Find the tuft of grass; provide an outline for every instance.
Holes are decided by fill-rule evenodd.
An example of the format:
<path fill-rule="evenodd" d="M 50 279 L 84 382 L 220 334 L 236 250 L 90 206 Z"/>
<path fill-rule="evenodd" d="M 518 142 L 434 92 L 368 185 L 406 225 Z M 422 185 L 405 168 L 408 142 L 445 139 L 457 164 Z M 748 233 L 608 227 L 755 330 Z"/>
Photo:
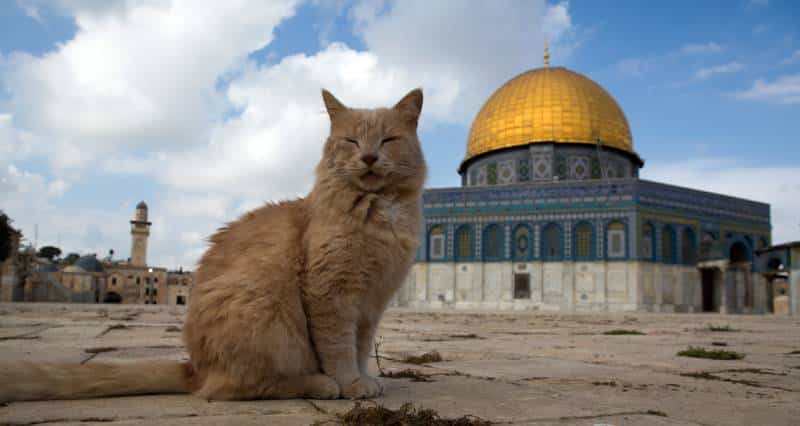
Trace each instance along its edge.
<path fill-rule="evenodd" d="M 668 415 L 664 412 L 663 411 L 650 409 L 651 410 L 647 410 L 647 414 L 657 416 L 664 417 L 668 417 Z"/>
<path fill-rule="evenodd" d="M 457 339 L 480 339 L 482 340 L 486 338 L 484 337 L 478 336 L 478 335 L 474 333 L 471 333 L 467 334 L 453 334 L 449 335 L 450 338 Z"/>
<path fill-rule="evenodd" d="M 745 358 L 744 354 L 736 352 L 723 350 L 706 350 L 706 348 L 689 346 L 688 349 L 678 352 L 677 355 L 680 356 L 696 358 L 720 360 L 739 360 Z"/>
<path fill-rule="evenodd" d="M 418 365 L 423 364 L 435 362 L 439 362 L 444 361 L 438 351 L 434 350 L 423 354 L 418 356 L 410 355 L 405 357 L 401 362 Z"/>
<path fill-rule="evenodd" d="M 181 332 L 182 330 L 181 328 L 177 326 L 171 325 L 172 326 L 168 326 L 165 330 L 167 332 Z"/>
<path fill-rule="evenodd" d="M 603 333 L 605 335 L 646 335 L 646 333 L 641 332 L 637 330 L 621 329 L 613 329 L 615 330 L 610 330 Z"/>
<path fill-rule="evenodd" d="M 425 374 L 418 370 L 410 369 L 402 369 L 404 370 L 392 371 L 381 371 L 379 376 L 393 379 L 406 378 L 410 379 L 414 382 L 432 382 L 431 375 Z"/>
<path fill-rule="evenodd" d="M 735 332 L 740 330 L 738 330 L 733 328 L 729 325 L 728 324 L 722 325 L 717 325 L 709 324 L 708 326 L 708 330 L 714 332 Z"/>
<path fill-rule="evenodd" d="M 714 341 L 710 344 L 712 344 L 712 346 L 718 346 L 725 347 L 729 345 L 725 342 L 719 341 Z"/>
<path fill-rule="evenodd" d="M 378 404 L 371 406 L 365 406 L 357 401 L 352 409 L 342 414 L 337 414 L 338 424 L 346 426 L 367 425 L 408 426 L 426 425 L 435 426 L 490 426 L 491 422 L 475 416 L 467 415 L 457 418 L 443 418 L 435 411 L 431 409 L 417 408 L 409 401 L 396 410 L 390 409 Z"/>

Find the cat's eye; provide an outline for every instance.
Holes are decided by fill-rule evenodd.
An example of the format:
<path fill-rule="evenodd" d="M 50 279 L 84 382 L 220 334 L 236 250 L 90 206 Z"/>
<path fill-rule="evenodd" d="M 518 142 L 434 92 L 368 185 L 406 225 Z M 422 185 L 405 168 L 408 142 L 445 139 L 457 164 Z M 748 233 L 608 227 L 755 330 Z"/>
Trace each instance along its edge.
<path fill-rule="evenodd" d="M 349 138 L 345 138 L 345 142 L 346 141 L 350 143 L 355 144 L 357 146 L 359 146 L 359 142 L 357 140 Z"/>
<path fill-rule="evenodd" d="M 381 140 L 381 145 L 382 145 L 389 142 L 395 141 L 399 139 L 399 137 L 395 136 L 391 136 L 393 137 L 388 137 Z"/>

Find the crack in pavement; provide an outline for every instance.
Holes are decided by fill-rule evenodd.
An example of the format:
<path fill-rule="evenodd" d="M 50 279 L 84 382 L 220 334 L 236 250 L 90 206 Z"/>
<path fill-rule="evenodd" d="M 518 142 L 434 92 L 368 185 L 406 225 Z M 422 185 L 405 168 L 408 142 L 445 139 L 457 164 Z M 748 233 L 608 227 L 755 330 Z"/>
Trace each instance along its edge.
<path fill-rule="evenodd" d="M 590 415 L 576 416 L 568 416 L 544 418 L 532 418 L 508 421 L 506 422 L 496 422 L 496 424 L 522 424 L 546 422 L 551 422 L 577 420 L 587 420 L 610 417 L 619 416 L 638 415 L 647 416 L 668 417 L 664 412 L 657 410 L 647 410 L 643 411 L 629 411 L 606 413 Z"/>
<path fill-rule="evenodd" d="M 797 390 L 776 386 L 764 384 L 750 380 L 738 379 L 734 379 L 718 376 L 706 371 L 699 371 L 701 372 L 685 373 L 681 373 L 680 376 L 698 379 L 713 380 L 760 388 L 779 390 L 792 393 L 797 393 Z"/>

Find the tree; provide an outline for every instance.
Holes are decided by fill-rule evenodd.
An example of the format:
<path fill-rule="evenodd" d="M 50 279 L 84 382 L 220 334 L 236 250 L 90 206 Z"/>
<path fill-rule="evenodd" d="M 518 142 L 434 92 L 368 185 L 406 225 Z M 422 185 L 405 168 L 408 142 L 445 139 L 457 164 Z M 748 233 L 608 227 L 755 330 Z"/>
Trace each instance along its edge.
<path fill-rule="evenodd" d="M 12 245 L 11 238 L 14 231 L 11 225 L 11 219 L 4 213 L 0 210 L 0 262 L 2 262 L 12 255 Z"/>
<path fill-rule="evenodd" d="M 75 263 L 80 257 L 81 256 L 77 253 L 70 253 L 63 259 L 63 263 L 66 265 L 71 265 Z"/>
<path fill-rule="evenodd" d="M 48 260 L 52 261 L 56 258 L 60 256 L 62 252 L 60 248 L 52 246 L 44 246 L 39 249 L 37 256 L 48 259 Z"/>

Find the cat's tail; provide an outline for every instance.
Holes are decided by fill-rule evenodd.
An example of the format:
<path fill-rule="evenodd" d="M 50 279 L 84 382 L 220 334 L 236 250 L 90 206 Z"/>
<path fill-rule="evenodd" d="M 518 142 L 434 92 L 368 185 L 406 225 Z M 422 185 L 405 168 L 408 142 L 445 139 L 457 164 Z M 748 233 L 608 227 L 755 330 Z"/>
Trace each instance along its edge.
<path fill-rule="evenodd" d="M 189 364 L 176 361 L 156 360 L 152 361 L 118 364 L 104 363 L 89 363 L 80 365 L 22 362 L 0 363 L 0 402 L 31 400 L 76 399 L 130 395 L 180 393 L 189 393 L 193 370 Z"/>

